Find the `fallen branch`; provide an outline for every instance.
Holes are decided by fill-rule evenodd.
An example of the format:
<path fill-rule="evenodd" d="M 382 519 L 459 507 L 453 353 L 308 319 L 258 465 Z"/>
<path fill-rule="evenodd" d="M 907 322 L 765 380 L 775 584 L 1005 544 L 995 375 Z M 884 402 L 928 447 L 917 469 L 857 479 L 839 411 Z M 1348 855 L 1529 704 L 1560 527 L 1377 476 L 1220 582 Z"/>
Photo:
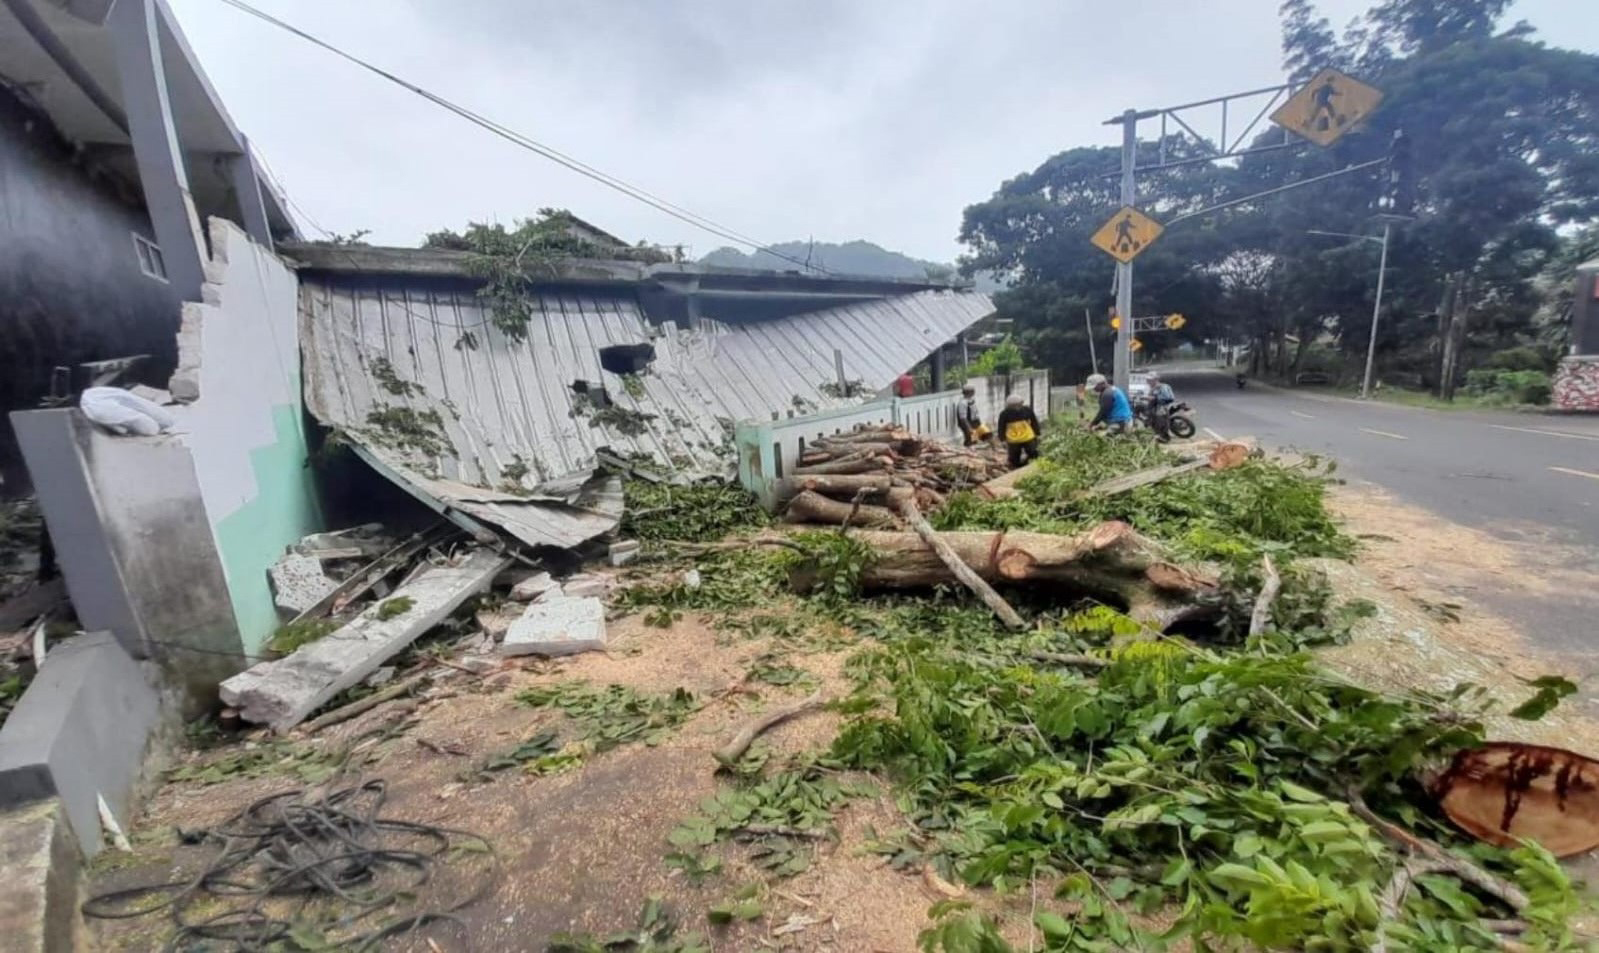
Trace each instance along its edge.
<path fill-rule="evenodd" d="M 325 728 L 347 721 L 368 711 L 387 701 L 406 694 L 430 676 L 430 672 L 424 671 L 398 681 L 386 688 L 328 712 L 306 723 L 303 730 L 308 734 L 313 734 Z"/>
<path fill-rule="evenodd" d="M 819 691 L 798 703 L 769 712 L 745 725 L 727 744 L 713 752 L 714 759 L 723 767 L 731 767 L 741 760 L 755 739 L 764 732 L 782 722 L 822 707 L 827 703 L 827 698 Z"/>
<path fill-rule="evenodd" d="M 1203 458 L 1186 460 L 1177 464 L 1163 465 L 1149 468 L 1104 481 L 1077 494 L 1075 498 L 1082 499 L 1114 495 L 1161 482 L 1167 479 L 1207 467 L 1210 462 Z"/>
<path fill-rule="evenodd" d="M 1264 580 L 1254 605 L 1247 635 L 1252 637 L 1263 633 L 1268 622 L 1273 603 L 1281 589 L 1282 581 L 1269 555 L 1265 555 L 1262 562 Z"/>
<path fill-rule="evenodd" d="M 1405 899 L 1409 892 L 1415 877 L 1440 870 L 1436 862 L 1422 861 L 1409 858 L 1397 866 L 1393 876 L 1379 898 L 1380 914 L 1376 938 L 1369 953 L 1387 953 L 1387 928 L 1389 924 L 1397 921 Z"/>
<path fill-rule="evenodd" d="M 1530 899 L 1520 888 L 1433 842 L 1422 838 L 1381 817 L 1369 808 L 1357 793 L 1351 793 L 1350 804 L 1354 813 L 1388 839 L 1410 850 L 1423 855 L 1441 869 L 1478 888 L 1500 899 L 1516 913 L 1522 913 L 1530 904 Z"/>
<path fill-rule="evenodd" d="M 825 839 L 828 835 L 826 831 L 809 828 L 801 828 L 785 825 L 763 824 L 745 824 L 732 829 L 736 832 L 756 836 L 781 836 L 808 839 Z"/>
<path fill-rule="evenodd" d="M 1027 628 L 1027 623 L 1005 599 L 964 562 L 954 550 L 940 538 L 923 516 L 912 498 L 901 501 L 898 510 L 900 515 L 933 551 L 957 579 L 980 598 L 1006 626 L 1014 630 L 1021 630 Z"/>

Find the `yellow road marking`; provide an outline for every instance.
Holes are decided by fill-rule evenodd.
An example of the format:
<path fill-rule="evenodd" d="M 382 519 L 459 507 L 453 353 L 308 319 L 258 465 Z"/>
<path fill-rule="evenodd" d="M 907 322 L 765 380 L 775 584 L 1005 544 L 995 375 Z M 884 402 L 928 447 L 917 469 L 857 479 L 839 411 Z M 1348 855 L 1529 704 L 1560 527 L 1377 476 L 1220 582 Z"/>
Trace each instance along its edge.
<path fill-rule="evenodd" d="M 1298 411 L 1290 410 L 1290 414 L 1305 419 L 1315 419 L 1314 415 L 1303 413 Z"/>
<path fill-rule="evenodd" d="M 1599 480 L 1599 473 L 1592 472 L 1556 466 L 1552 466 L 1547 469 L 1555 472 L 1584 477 L 1595 480 Z"/>
<path fill-rule="evenodd" d="M 1574 439 L 1599 441 L 1599 436 L 1560 431 L 1490 424 L 1490 427 L 1503 430 L 1529 433 Z"/>
<path fill-rule="evenodd" d="M 1382 436 L 1394 439 L 1407 440 L 1406 436 L 1394 433 L 1378 430 L 1366 428 L 1357 428 L 1362 431 L 1368 433 Z"/>

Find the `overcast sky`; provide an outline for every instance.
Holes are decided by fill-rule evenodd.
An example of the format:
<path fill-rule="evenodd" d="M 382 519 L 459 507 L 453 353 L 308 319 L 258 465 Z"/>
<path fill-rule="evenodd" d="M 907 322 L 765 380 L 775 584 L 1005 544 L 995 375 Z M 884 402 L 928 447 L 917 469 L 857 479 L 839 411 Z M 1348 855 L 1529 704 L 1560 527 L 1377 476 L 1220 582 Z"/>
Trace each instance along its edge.
<path fill-rule="evenodd" d="M 1115 143 L 1119 131 L 1100 122 L 1125 108 L 1162 106 L 1276 83 L 1282 78 L 1275 0 L 416 0 L 251 0 L 255 5 L 390 71 L 638 186 L 762 241 L 866 239 L 924 259 L 953 260 L 962 208 L 991 194 L 1001 181 L 1072 145 Z M 222 99 L 290 196 L 304 232 L 371 230 L 373 243 L 415 245 L 429 230 L 480 220 L 509 222 L 545 206 L 564 207 L 630 240 L 688 244 L 697 256 L 726 243 L 505 142 L 392 84 L 215 0 L 169 0 Z M 1527 19 L 1553 44 L 1599 52 L 1598 0 L 1519 0 L 1510 19 Z M 1323 12 L 1340 25 L 1369 5 L 1363 0 L 1322 0 Z"/>

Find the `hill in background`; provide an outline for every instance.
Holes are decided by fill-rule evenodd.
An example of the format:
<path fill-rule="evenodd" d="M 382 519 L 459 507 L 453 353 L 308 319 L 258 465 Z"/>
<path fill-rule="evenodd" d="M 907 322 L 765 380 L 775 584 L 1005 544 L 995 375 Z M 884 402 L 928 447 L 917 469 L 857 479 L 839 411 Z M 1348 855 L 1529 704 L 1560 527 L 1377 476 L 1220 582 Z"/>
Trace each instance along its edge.
<path fill-rule="evenodd" d="M 954 265 L 918 259 L 885 249 L 871 242 L 856 240 L 847 243 L 809 242 L 788 242 L 771 245 L 772 251 L 803 261 L 807 261 L 835 273 L 917 279 L 954 277 Z M 766 251 L 747 253 L 731 247 L 720 247 L 703 256 L 699 263 L 713 266 L 779 270 L 794 270 L 797 266 L 792 262 Z M 980 275 L 975 278 L 976 290 L 987 293 L 1001 290 L 1004 286 L 987 275 Z"/>

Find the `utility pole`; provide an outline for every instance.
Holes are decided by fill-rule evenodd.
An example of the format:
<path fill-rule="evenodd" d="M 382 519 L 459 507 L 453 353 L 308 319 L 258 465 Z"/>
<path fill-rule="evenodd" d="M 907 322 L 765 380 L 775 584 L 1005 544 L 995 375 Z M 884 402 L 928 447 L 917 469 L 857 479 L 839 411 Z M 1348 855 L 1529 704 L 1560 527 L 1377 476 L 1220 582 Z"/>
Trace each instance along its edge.
<path fill-rule="evenodd" d="M 1360 397 L 1364 400 L 1370 396 L 1372 385 L 1375 349 L 1378 335 L 1379 319 L 1384 290 L 1387 257 L 1392 226 L 1392 222 L 1385 222 L 1382 239 L 1379 269 L 1367 353 Z"/>
<path fill-rule="evenodd" d="M 1116 273 L 1116 308 L 1119 319 L 1113 351 L 1113 383 L 1125 393 L 1129 385 L 1133 312 L 1132 299 L 1133 265 L 1129 262 L 1118 262 Z M 1138 110 L 1128 109 L 1120 117 L 1123 133 L 1121 164 L 1121 203 L 1126 206 L 1135 206 L 1135 177 Z"/>
<path fill-rule="evenodd" d="M 1085 324 L 1091 360 L 1092 372 L 1095 374 L 1099 373 L 1094 342 L 1094 331 L 1089 308 L 1084 308 Z"/>

